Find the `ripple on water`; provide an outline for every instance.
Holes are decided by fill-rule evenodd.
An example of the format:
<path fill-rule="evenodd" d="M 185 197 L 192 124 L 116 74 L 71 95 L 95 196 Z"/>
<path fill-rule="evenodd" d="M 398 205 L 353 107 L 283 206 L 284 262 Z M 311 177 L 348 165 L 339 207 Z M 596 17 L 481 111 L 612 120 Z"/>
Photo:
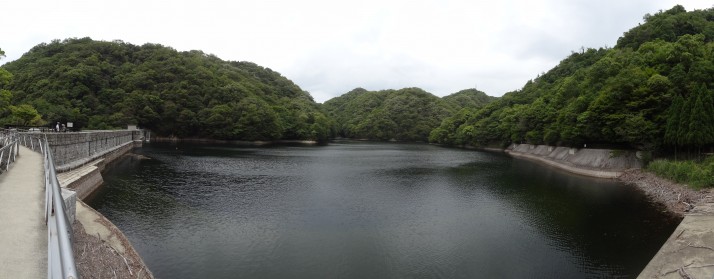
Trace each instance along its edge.
<path fill-rule="evenodd" d="M 527 162 L 495 154 L 411 144 L 340 143 L 322 147 L 241 148 L 224 146 L 147 146 L 141 151 L 155 160 L 133 162 L 111 170 L 105 177 L 105 188 L 91 204 L 122 228 L 157 277 L 168 278 L 535 278 L 634 277 L 674 228 L 638 194 L 629 192 L 616 183 L 573 176 Z"/>

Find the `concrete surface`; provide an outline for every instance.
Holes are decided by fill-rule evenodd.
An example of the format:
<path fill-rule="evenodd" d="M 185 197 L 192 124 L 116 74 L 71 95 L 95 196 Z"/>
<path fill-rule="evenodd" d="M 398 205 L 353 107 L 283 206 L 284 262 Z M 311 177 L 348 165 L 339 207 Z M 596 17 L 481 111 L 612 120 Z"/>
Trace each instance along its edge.
<path fill-rule="evenodd" d="M 663 246 L 637 278 L 714 278 L 714 199 L 709 195 L 705 200 L 697 205 L 690 213 L 686 214 L 683 220 Z"/>
<path fill-rule="evenodd" d="M 92 236 L 97 235 L 102 240 L 106 242 L 111 247 L 118 252 L 122 254 L 127 250 L 122 240 L 125 236 L 117 234 L 120 230 L 100 214 L 78 199 L 76 205 L 77 214 L 76 216 L 77 220 L 84 229 L 87 234 Z"/>
<path fill-rule="evenodd" d="M 120 130 L 116 131 L 101 131 L 62 133 L 44 133 L 53 152 L 56 168 L 58 172 L 62 172 L 68 169 L 80 166 L 120 147 L 132 143 L 136 140 L 140 141 L 143 137 L 143 131 L 133 131 Z"/>
<path fill-rule="evenodd" d="M 78 269 L 92 276 L 83 276 L 83 278 L 141 278 L 154 279 L 153 275 L 126 237 L 113 223 L 81 201 L 77 200 L 77 222 L 73 227 L 75 238 L 75 255 L 78 260 Z"/>
<path fill-rule="evenodd" d="M 61 188 L 61 194 L 63 198 L 65 208 L 65 212 L 67 216 L 70 225 L 74 223 L 76 216 L 76 207 L 77 193 L 71 189 Z"/>
<path fill-rule="evenodd" d="M 42 155 L 24 147 L 20 147 L 20 152 L 16 162 L 0 177 L 0 278 L 47 278 L 47 229 L 44 218 L 44 205 L 45 197 L 43 165 Z"/>
<path fill-rule="evenodd" d="M 58 174 L 58 179 L 62 187 L 70 189 L 76 192 L 78 199 L 84 199 L 101 186 L 103 182 L 99 167 L 97 165 L 104 161 L 104 159 L 98 159 L 83 166 L 69 171 Z"/>
<path fill-rule="evenodd" d="M 57 174 L 57 177 L 61 187 L 72 188 L 70 185 L 75 182 L 81 179 L 90 173 L 98 169 L 97 164 L 101 163 L 104 159 L 97 159 L 99 160 L 92 161 L 81 167 Z"/>
<path fill-rule="evenodd" d="M 524 153 L 520 153 L 511 151 L 506 151 L 506 153 L 514 157 L 524 158 L 540 162 L 545 164 L 551 166 L 576 174 L 593 177 L 602 178 L 616 178 L 620 176 L 624 172 L 620 171 L 594 170 L 582 168 L 566 164 L 562 162 L 555 161 L 549 158 Z"/>
<path fill-rule="evenodd" d="M 580 149 L 542 145 L 518 144 L 512 144 L 503 151 L 509 154 L 515 156 L 538 161 L 567 171 L 573 173 L 587 176 L 605 178 L 616 178 L 622 174 L 624 170 L 633 169 L 638 169 L 643 166 L 636 156 L 636 152 L 623 150 L 597 149 Z"/>

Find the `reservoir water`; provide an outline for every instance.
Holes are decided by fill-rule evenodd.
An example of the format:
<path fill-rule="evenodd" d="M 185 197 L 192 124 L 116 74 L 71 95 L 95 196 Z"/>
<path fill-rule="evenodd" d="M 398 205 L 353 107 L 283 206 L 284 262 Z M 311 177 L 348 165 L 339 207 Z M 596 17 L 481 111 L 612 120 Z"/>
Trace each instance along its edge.
<path fill-rule="evenodd" d="M 528 161 L 511 158 L 502 154 L 452 149 L 422 144 L 336 142 L 326 146 L 289 146 L 258 148 L 212 145 L 149 144 L 135 151 L 152 159 L 125 159 L 115 163 L 105 175 L 105 185 L 88 203 L 114 222 L 127 236 L 157 278 L 632 278 L 637 276 L 679 223 L 635 189 L 612 180 L 596 179 L 573 175 Z"/>

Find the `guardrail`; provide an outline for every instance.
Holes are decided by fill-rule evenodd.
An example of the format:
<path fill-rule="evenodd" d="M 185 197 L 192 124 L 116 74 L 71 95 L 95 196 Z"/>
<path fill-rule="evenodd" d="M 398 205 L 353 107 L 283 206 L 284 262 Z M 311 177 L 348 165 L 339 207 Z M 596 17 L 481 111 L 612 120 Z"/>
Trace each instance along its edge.
<path fill-rule="evenodd" d="M 9 169 L 10 164 L 16 161 L 17 156 L 19 147 L 18 139 L 18 135 L 17 131 L 13 130 L 2 130 L 0 133 L 0 173 Z"/>
<path fill-rule="evenodd" d="M 24 132 L 22 132 L 18 134 L 18 143 L 32 150 L 41 154 L 44 154 L 44 150 L 42 147 L 42 139 L 41 134 L 35 134 Z"/>
<path fill-rule="evenodd" d="M 35 151 L 39 151 L 43 155 L 44 161 L 45 185 L 46 192 L 45 199 L 46 210 L 45 214 L 48 230 L 48 278 L 59 278 L 74 279 L 78 278 L 72 245 L 72 227 L 68 220 L 59 182 L 57 178 L 52 152 L 46 138 L 43 134 L 23 133 L 20 137 L 19 142 L 23 145 Z"/>

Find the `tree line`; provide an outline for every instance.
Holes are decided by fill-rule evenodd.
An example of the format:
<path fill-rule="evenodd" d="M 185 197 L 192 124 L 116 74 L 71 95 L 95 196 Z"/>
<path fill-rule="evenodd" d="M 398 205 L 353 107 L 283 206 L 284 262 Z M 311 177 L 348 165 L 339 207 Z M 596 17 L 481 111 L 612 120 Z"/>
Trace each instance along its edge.
<path fill-rule="evenodd" d="M 309 94 L 278 73 L 250 62 L 225 61 L 199 51 L 182 52 L 157 44 L 134 45 L 120 41 L 108 42 L 83 38 L 51 41 L 36 46 L 17 60 L 0 67 L 0 124 L 36 125 L 48 122 L 73 122 L 76 128 L 95 129 L 125 128 L 127 124 L 137 124 L 163 136 L 212 138 L 217 139 L 242 140 L 306 139 L 324 141 L 329 137 L 332 124 Z"/>
<path fill-rule="evenodd" d="M 252 140 L 295 139 L 314 139 L 324 141 L 331 137 L 363 138 L 377 140 L 425 141 L 449 145 L 506 146 L 512 143 L 544 144 L 579 147 L 585 144 L 622 146 L 646 150 L 706 149 L 714 146 L 714 9 L 687 11 L 680 5 L 644 17 L 645 22 L 625 32 L 613 48 L 584 49 L 574 52 L 552 69 L 527 82 L 521 89 L 496 98 L 471 88 L 442 98 L 418 88 L 372 91 L 358 88 L 321 104 L 315 103 L 309 94 L 278 73 L 250 62 L 225 61 L 199 51 L 179 52 L 171 48 L 154 44 L 138 46 L 119 41 L 109 42 L 95 41 L 88 38 L 63 40 L 35 46 L 21 58 L 0 67 L 0 123 L 33 123 L 71 121 L 80 127 L 95 129 L 118 128 L 130 123 L 138 124 L 165 136 Z"/>
<path fill-rule="evenodd" d="M 324 103 L 323 108 L 331 118 L 335 120 L 335 125 L 333 129 L 333 137 L 354 138 L 376 140 L 416 141 L 427 142 L 429 134 L 446 117 L 465 107 L 478 108 L 496 99 L 474 89 L 463 90 L 448 96 L 440 98 L 419 88 L 406 88 L 398 90 L 367 91 L 361 88 L 357 88 L 339 97 L 333 98 Z"/>
<path fill-rule="evenodd" d="M 679 147 L 695 148 L 710 147 L 714 144 L 713 98 L 714 56 L 714 9 L 699 10 L 687 12 L 680 5 L 668 10 L 645 16 L 645 23 L 625 32 L 614 48 L 586 49 L 573 53 L 551 70 L 526 83 L 521 90 L 509 93 L 480 109 L 467 109 L 447 118 L 429 135 L 432 142 L 457 145 L 507 145 L 511 143 L 523 143 L 580 146 L 588 143 L 616 145 L 647 150 L 664 150 Z"/>

